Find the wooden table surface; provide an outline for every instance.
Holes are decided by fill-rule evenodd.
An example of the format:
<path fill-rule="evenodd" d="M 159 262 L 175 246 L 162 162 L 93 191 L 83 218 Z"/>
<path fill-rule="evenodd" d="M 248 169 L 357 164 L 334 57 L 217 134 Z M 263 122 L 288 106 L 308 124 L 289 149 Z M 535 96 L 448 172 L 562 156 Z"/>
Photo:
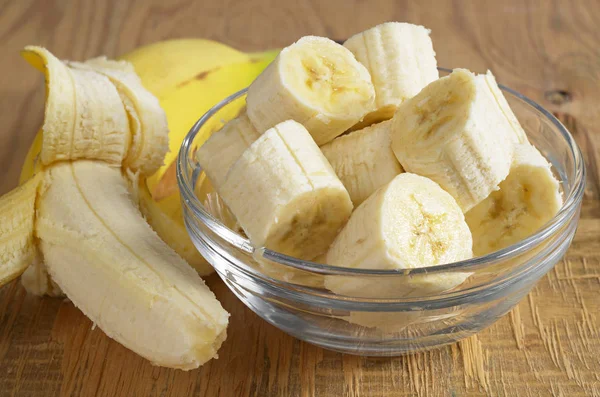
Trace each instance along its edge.
<path fill-rule="evenodd" d="M 27 149 L 42 119 L 43 95 L 42 78 L 20 58 L 19 51 L 25 44 L 42 44 L 62 58 L 81 60 L 103 54 L 114 57 L 143 44 L 174 37 L 202 37 L 216 39 L 246 51 L 285 46 L 304 35 L 313 34 L 340 39 L 384 21 L 395 20 L 423 24 L 431 29 L 439 65 L 447 67 L 467 67 L 480 73 L 490 68 L 501 82 L 517 90 L 555 112 L 575 136 L 586 157 L 588 178 L 579 231 L 566 257 L 544 277 L 514 311 L 477 336 L 439 350 L 390 359 L 361 358 L 327 351 L 296 340 L 265 323 L 239 302 L 214 275 L 208 282 L 231 315 L 229 336 L 219 353 L 221 357 L 190 373 L 155 367 L 108 338 L 67 300 L 28 296 L 18 281 L 0 289 L 0 396 L 272 396 L 513 396 L 600 396 L 600 189 L 598 160 L 600 153 L 600 3 L 596 1 L 562 0 L 466 1 L 332 1 L 222 0 L 218 1 L 106 0 L 102 1 L 0 0 L 0 125 L 0 194 L 14 187 Z"/>

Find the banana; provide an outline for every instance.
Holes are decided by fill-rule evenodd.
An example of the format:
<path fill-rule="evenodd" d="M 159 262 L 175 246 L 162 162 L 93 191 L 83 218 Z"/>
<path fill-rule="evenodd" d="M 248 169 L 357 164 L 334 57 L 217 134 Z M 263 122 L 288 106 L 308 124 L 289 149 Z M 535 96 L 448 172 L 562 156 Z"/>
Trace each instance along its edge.
<path fill-rule="evenodd" d="M 260 134 L 253 126 L 245 111 L 237 117 L 225 124 L 222 129 L 212 134 L 208 140 L 198 149 L 196 156 L 204 171 L 214 186 L 218 187 L 222 185 L 230 168 L 235 162 L 250 145 L 259 138 Z"/>
<path fill-rule="evenodd" d="M 449 263 L 470 258 L 472 254 L 472 237 L 461 210 L 453 197 L 428 178 L 408 173 L 402 173 L 374 193 L 356 209 L 329 249 L 326 259 L 327 264 L 340 267 L 391 270 L 412 269 Z M 398 280 L 382 280 L 376 277 L 325 276 L 325 286 L 334 293 L 351 296 L 372 297 L 403 297 L 426 293 L 440 292 L 456 287 L 469 276 L 464 273 L 449 273 L 442 275 L 435 274 L 398 277 Z"/>
<path fill-rule="evenodd" d="M 500 190 L 496 191 L 466 214 L 466 220 L 473 235 L 474 248 L 474 255 L 480 256 L 509 246 L 533 234 L 556 214 L 562 205 L 562 198 L 559 188 L 559 184 L 552 172 L 550 164 L 537 149 L 528 144 L 522 144 L 515 147 L 514 157 L 509 175 L 500 185 Z"/>
<path fill-rule="evenodd" d="M 449 75 L 430 84 L 414 97 L 402 103 L 399 107 L 393 119 L 392 132 L 392 148 L 400 163 L 407 172 L 415 173 L 432 179 L 453 196 L 465 213 L 498 189 L 498 185 L 508 174 L 512 160 L 513 144 L 515 139 L 513 127 L 489 88 L 488 81 L 484 76 L 476 76 L 465 69 L 456 69 Z"/>
<path fill-rule="evenodd" d="M 390 133 L 391 121 L 385 121 L 339 137 L 321 147 L 323 153 L 348 191 L 354 205 L 357 206 L 370 196 L 375 190 L 391 181 L 395 176 L 403 172 L 402 168 L 391 149 L 391 140 Z"/>
<path fill-rule="evenodd" d="M 47 165 L 56 161 L 86 158 L 106 161 L 111 164 L 120 165 L 128 151 L 130 139 L 128 118 L 117 91 L 108 78 L 92 71 L 71 69 L 43 48 L 29 46 L 21 53 L 28 62 L 46 75 L 47 97 L 44 122 L 42 127 L 43 135 L 41 158 L 43 164 Z"/>
<path fill-rule="evenodd" d="M 23 185 L 0 198 L 0 286 L 5 284 L 22 274 L 36 256 L 37 252 L 34 240 L 35 205 L 37 192 L 42 179 L 42 173 L 38 175 Z"/>
<path fill-rule="evenodd" d="M 98 57 L 82 63 L 78 62 L 69 62 L 68 65 L 77 69 L 90 70 L 106 76 L 115 86 L 125 106 L 130 122 L 132 143 L 123 164 L 126 168 L 139 172 L 143 175 L 153 175 L 163 164 L 163 160 L 168 149 L 168 129 L 166 117 L 156 97 L 144 88 L 132 65 L 125 61 L 117 61 L 109 60 L 104 57 Z"/>
<path fill-rule="evenodd" d="M 281 122 L 291 119 L 304 125 L 315 141 L 320 146 L 330 141 L 361 120 L 372 107 L 375 94 L 370 75 L 365 67 L 357 61 L 349 50 L 327 38 L 307 36 L 282 50 L 275 61 L 249 86 L 247 100 L 247 113 L 257 131 L 264 131 Z"/>
<path fill-rule="evenodd" d="M 256 247 L 265 247 L 295 257 L 309 260 L 323 253 L 352 212 L 352 203 L 346 190 L 306 129 L 299 123 L 289 120 L 269 129 L 248 148 L 229 170 L 225 182 L 217 190 L 236 218 L 248 237 Z"/>
<path fill-rule="evenodd" d="M 47 169 L 46 188 L 39 198 L 36 232 L 40 242 L 40 249 L 51 276 L 71 300 L 110 337 L 156 364 L 175 368 L 192 369 L 215 357 L 217 350 L 225 338 L 228 315 L 195 271 L 158 237 L 145 221 L 133 202 L 127 182 L 119 170 L 104 163 L 83 160 L 74 162 L 59 163 Z"/>
<path fill-rule="evenodd" d="M 414 25 L 407 23 L 390 22 L 381 24 L 351 37 L 344 44 L 368 70 L 371 76 L 375 91 L 375 97 L 374 110 L 367 115 L 362 125 L 367 125 L 392 118 L 398 105 L 417 94 L 426 86 L 439 78 L 435 54 L 430 36 L 430 31 L 422 26 Z"/>
<path fill-rule="evenodd" d="M 242 63 L 250 61 L 251 56 L 220 43 L 214 41 L 202 39 L 177 39 L 157 42 L 137 48 L 119 58 L 129 62 L 135 66 L 136 73 L 141 77 L 143 85 L 158 98 L 162 98 L 165 94 L 174 90 L 181 84 L 193 79 L 200 74 L 234 63 Z"/>

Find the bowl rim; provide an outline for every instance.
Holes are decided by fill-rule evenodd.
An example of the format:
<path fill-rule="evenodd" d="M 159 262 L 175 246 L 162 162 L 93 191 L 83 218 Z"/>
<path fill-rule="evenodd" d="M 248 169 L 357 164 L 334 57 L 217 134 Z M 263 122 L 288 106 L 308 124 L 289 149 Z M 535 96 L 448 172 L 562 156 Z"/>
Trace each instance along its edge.
<path fill-rule="evenodd" d="M 182 142 L 176 161 L 176 175 L 182 200 L 196 216 L 221 238 L 250 253 L 257 252 L 266 259 L 285 266 L 314 273 L 330 275 L 361 276 L 389 276 L 427 274 L 443 272 L 473 271 L 484 266 L 513 258 L 533 248 L 560 229 L 574 214 L 582 200 L 585 188 L 585 165 L 581 150 L 567 128 L 549 111 L 531 99 L 508 87 L 498 84 L 501 90 L 510 94 L 535 109 L 556 128 L 566 142 L 574 161 L 575 177 L 570 191 L 563 193 L 566 197 L 557 214 L 534 234 L 512 245 L 486 255 L 446 264 L 421 267 L 417 268 L 388 270 L 340 267 L 303 260 L 261 247 L 254 247 L 250 241 L 229 228 L 207 211 L 196 196 L 191 181 L 198 178 L 201 168 L 197 163 L 193 164 L 190 160 L 190 149 L 193 141 L 202 126 L 225 106 L 246 94 L 248 89 L 247 87 L 227 97 L 212 107 L 196 121 Z M 191 177 L 184 170 L 187 164 L 196 167 Z M 452 69 L 437 67 L 440 72 L 451 73 Z"/>

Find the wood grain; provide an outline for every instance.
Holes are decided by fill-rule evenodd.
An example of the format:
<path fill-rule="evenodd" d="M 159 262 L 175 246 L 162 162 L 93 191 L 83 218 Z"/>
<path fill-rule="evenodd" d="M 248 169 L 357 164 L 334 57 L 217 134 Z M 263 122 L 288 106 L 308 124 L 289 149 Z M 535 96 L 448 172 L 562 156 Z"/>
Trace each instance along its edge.
<path fill-rule="evenodd" d="M 143 44 L 174 37 L 208 37 L 247 51 L 283 46 L 308 33 L 341 39 L 383 21 L 398 20 L 422 24 L 431 28 L 439 64 L 448 67 L 464 66 L 476 71 L 493 70 L 499 81 L 521 92 L 555 112 L 572 132 L 585 154 L 589 174 L 580 226 L 570 251 L 514 311 L 477 336 L 442 349 L 393 359 L 360 358 L 331 352 L 300 342 L 267 324 L 237 301 L 215 276 L 208 283 L 232 315 L 228 339 L 220 351 L 220 358 L 191 373 L 154 367 L 105 336 L 68 301 L 28 296 L 17 281 L 0 289 L 0 396 L 337 396 L 600 396 L 600 155 L 600 4 L 596 1 L 543 0 L 481 1 L 324 1 L 228 0 L 214 1 L 109 0 L 102 1 L 0 0 L 0 108 L 0 167 L 3 171 L 0 194 L 15 187 L 22 160 L 42 118 L 43 92 L 41 77 L 19 57 L 19 51 L 25 44 L 42 44 L 62 58 L 79 60 L 103 54 L 113 57 Z"/>

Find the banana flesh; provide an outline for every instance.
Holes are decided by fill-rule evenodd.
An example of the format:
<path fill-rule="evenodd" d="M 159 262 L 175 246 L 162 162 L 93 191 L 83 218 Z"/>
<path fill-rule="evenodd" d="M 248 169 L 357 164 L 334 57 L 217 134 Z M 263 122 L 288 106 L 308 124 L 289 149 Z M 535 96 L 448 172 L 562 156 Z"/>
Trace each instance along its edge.
<path fill-rule="evenodd" d="M 85 158 L 105 161 L 120 166 L 127 153 L 130 141 L 129 124 L 126 112 L 116 89 L 109 79 L 102 75 L 93 71 L 72 69 L 68 67 L 48 51 L 40 47 L 28 46 L 22 53 L 26 60 L 46 75 L 47 97 L 44 122 L 42 127 L 43 135 L 41 158 L 43 164 L 47 165 L 56 161 L 80 159 Z"/>
<path fill-rule="evenodd" d="M 461 210 L 453 197 L 428 178 L 404 172 L 379 189 L 356 209 L 329 249 L 326 259 L 328 265 L 352 268 L 393 270 L 410 269 L 444 264 L 472 258 L 472 237 Z M 437 275 L 420 275 L 383 281 L 375 277 L 369 278 L 345 276 L 325 276 L 325 287 L 338 294 L 365 297 L 403 297 L 443 291 L 458 286 L 469 276 L 464 273 Z"/>
<path fill-rule="evenodd" d="M 34 234 L 35 212 L 36 195 L 43 176 L 39 174 L 23 185 L 5 195 L 0 198 L 0 286 L 5 284 L 21 275 L 37 255 Z"/>
<path fill-rule="evenodd" d="M 361 120 L 367 111 L 372 108 L 375 94 L 370 75 L 365 67 L 357 61 L 349 50 L 327 38 L 311 36 L 306 36 L 282 51 L 275 60 L 249 87 L 247 99 L 247 114 L 257 130 L 262 132 L 286 120 L 294 120 L 305 126 L 319 146 L 330 141 Z"/>
<path fill-rule="evenodd" d="M 253 126 L 244 110 L 241 115 L 225 124 L 222 129 L 212 134 L 210 138 L 198 149 L 196 157 L 202 168 L 214 186 L 218 187 L 224 184 L 229 169 L 242 154 L 261 134 Z"/>
<path fill-rule="evenodd" d="M 236 218 L 248 237 L 256 247 L 265 247 L 294 257 L 309 260 L 323 253 L 352 212 L 352 203 L 346 190 L 306 129 L 300 124 L 291 120 L 279 124 L 267 131 L 247 149 L 231 168 L 224 183 L 217 190 Z"/>
<path fill-rule="evenodd" d="M 367 125 L 392 118 L 398 105 L 417 94 L 426 86 L 439 78 L 435 54 L 430 36 L 430 31 L 422 26 L 414 25 L 408 23 L 388 22 L 374 27 L 351 37 L 344 44 L 368 70 L 371 76 L 375 91 L 375 97 L 374 110 L 366 116 L 363 125 Z"/>
<path fill-rule="evenodd" d="M 562 205 L 562 198 L 558 182 L 552 172 L 550 164 L 536 148 L 528 144 L 516 145 L 513 161 L 509 175 L 500 185 L 500 189 L 496 191 L 466 214 L 466 220 L 473 235 L 474 248 L 474 255 L 481 256 L 506 247 L 526 238 L 536 232 L 556 214 Z"/>
<path fill-rule="evenodd" d="M 369 197 L 375 190 L 391 181 L 396 176 L 404 171 L 391 149 L 391 138 L 390 134 L 391 122 L 388 120 L 337 138 L 331 142 L 321 147 L 323 153 L 348 191 L 354 205 L 357 206 Z"/>
<path fill-rule="evenodd" d="M 77 69 L 94 71 L 107 77 L 116 87 L 127 112 L 131 127 L 131 146 L 124 160 L 124 166 L 133 171 L 138 171 L 143 175 L 151 175 L 161 167 L 168 148 L 167 121 L 165 116 L 156 97 L 144 88 L 132 65 L 124 61 L 114 61 L 101 57 L 82 62 L 69 62 L 70 66 Z"/>
<path fill-rule="evenodd" d="M 466 212 L 489 196 L 507 176 L 511 165 L 515 137 L 514 127 L 508 119 L 489 88 L 488 81 L 484 76 L 476 76 L 465 69 L 456 69 L 450 75 L 437 80 L 426 87 L 416 96 L 402 103 L 394 116 L 392 130 L 392 148 L 400 163 L 407 172 L 415 173 L 432 179 L 455 198 L 462 210 Z"/>
<path fill-rule="evenodd" d="M 120 170 L 99 162 L 78 161 L 56 164 L 47 170 L 46 189 L 39 199 L 36 229 L 42 254 L 51 276 L 71 300 L 110 337 L 156 364 L 175 368 L 192 369 L 215 357 L 217 350 L 225 338 L 228 315 L 195 271 L 161 240 L 145 221 L 133 203 L 128 184 Z M 89 280 L 93 280 L 94 286 L 90 288 Z"/>

